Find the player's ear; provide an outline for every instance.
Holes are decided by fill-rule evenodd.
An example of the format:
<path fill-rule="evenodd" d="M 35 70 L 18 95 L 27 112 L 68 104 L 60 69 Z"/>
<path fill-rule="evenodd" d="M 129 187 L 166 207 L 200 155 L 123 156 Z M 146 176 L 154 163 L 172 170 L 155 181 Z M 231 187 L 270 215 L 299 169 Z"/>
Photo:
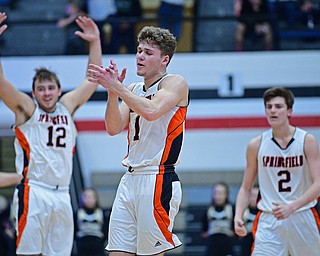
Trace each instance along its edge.
<path fill-rule="evenodd" d="M 163 63 L 166 67 L 169 63 L 170 61 L 170 59 L 169 55 L 164 55 L 162 61 L 162 65 Z"/>

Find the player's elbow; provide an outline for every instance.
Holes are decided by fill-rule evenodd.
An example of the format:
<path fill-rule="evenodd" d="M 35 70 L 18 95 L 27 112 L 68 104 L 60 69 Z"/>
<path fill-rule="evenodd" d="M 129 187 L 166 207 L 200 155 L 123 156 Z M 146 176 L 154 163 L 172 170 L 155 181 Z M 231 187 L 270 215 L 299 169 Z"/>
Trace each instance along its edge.
<path fill-rule="evenodd" d="M 116 129 L 106 128 L 106 132 L 109 134 L 107 135 L 114 136 L 120 133 L 121 131 L 118 129 Z"/>
<path fill-rule="evenodd" d="M 157 120 L 156 119 L 154 114 L 147 114 L 143 116 L 144 119 L 150 122 L 153 121 Z"/>
<path fill-rule="evenodd" d="M 108 135 L 113 136 L 114 136 L 120 133 L 121 131 L 122 130 L 118 127 L 113 127 L 109 125 L 106 125 L 106 131 Z"/>
<path fill-rule="evenodd" d="M 150 110 L 146 111 L 140 115 L 144 118 L 144 119 L 150 122 L 153 121 L 157 120 L 160 116 L 159 117 L 159 112 L 155 109 L 148 109 Z"/>
<path fill-rule="evenodd" d="M 107 134 L 111 136 L 113 136 L 117 135 L 117 133 L 109 131 L 107 131 Z"/>

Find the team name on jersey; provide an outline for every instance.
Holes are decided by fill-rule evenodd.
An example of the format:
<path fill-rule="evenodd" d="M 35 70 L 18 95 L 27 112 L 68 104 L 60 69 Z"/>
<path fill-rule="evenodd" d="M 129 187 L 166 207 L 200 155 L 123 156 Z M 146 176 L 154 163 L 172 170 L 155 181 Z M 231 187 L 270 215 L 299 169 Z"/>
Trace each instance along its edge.
<path fill-rule="evenodd" d="M 275 156 L 263 156 L 263 166 L 266 167 L 282 167 L 286 168 L 303 166 L 303 155 L 299 155 L 301 156 L 291 156 L 287 157 Z"/>
<path fill-rule="evenodd" d="M 62 115 L 50 116 L 47 114 L 40 114 L 38 121 L 44 123 L 51 123 L 55 125 L 58 124 L 64 124 L 68 125 L 68 117 L 66 115 Z"/>

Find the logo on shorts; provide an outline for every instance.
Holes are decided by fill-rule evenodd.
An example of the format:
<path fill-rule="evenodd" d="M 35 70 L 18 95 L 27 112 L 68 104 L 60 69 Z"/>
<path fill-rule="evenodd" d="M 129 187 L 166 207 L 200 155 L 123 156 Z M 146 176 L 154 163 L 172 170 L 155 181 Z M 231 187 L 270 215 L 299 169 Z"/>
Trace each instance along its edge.
<path fill-rule="evenodd" d="M 161 246 L 162 245 L 160 241 L 157 241 L 155 245 L 155 247 Z"/>

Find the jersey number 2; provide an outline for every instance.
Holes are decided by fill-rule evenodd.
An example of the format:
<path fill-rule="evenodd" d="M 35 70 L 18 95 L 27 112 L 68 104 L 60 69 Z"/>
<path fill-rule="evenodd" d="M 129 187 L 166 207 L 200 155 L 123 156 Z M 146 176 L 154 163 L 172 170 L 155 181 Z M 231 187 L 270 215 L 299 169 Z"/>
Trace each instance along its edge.
<path fill-rule="evenodd" d="M 288 184 L 291 180 L 291 175 L 289 171 L 287 170 L 282 170 L 278 172 L 278 176 L 280 177 L 281 175 L 281 178 L 278 182 L 278 186 L 279 192 L 290 192 L 291 190 L 291 186 L 288 186 Z"/>

